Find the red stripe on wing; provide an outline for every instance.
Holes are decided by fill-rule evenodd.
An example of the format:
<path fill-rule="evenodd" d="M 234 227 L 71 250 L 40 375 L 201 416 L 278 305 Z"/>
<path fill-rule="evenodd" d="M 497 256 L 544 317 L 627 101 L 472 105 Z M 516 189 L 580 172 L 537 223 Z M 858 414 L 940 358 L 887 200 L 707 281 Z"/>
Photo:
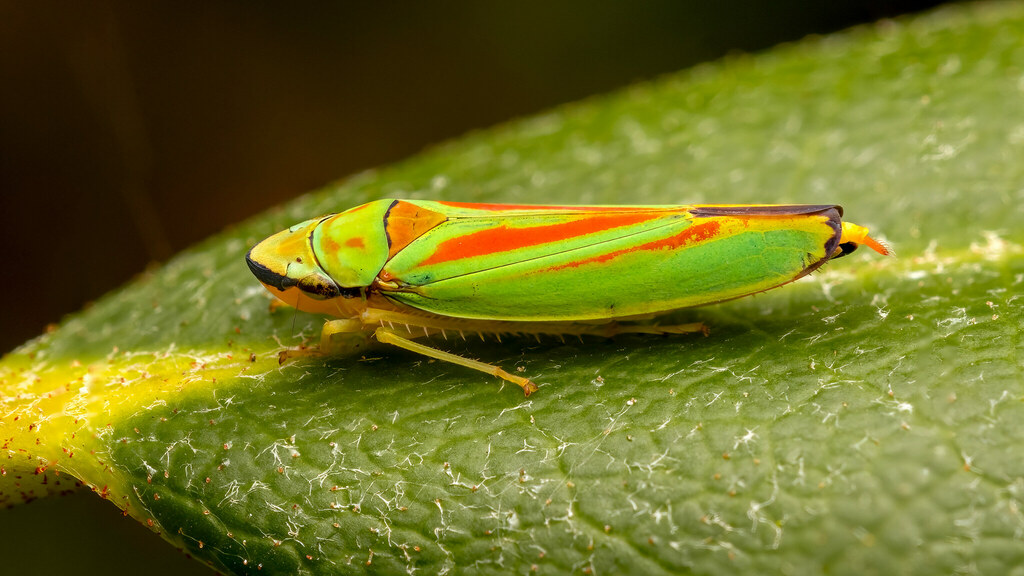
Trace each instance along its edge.
<path fill-rule="evenodd" d="M 385 216 L 385 229 L 389 243 L 389 260 L 408 245 L 431 229 L 445 221 L 446 217 L 442 214 L 422 207 L 408 201 L 395 201 Z"/>
<path fill-rule="evenodd" d="M 556 242 L 617 228 L 634 225 L 663 216 L 663 210 L 657 213 L 641 213 L 589 215 L 581 218 L 556 224 L 528 227 L 511 227 L 504 225 L 468 234 L 441 242 L 436 250 L 419 265 L 430 265 L 502 252 L 506 252 L 538 245 Z"/>
<path fill-rule="evenodd" d="M 577 261 L 563 264 L 545 269 L 544 271 L 554 271 L 569 268 L 576 268 L 588 264 L 601 263 L 606 262 L 625 254 L 647 251 L 673 250 L 709 240 L 718 235 L 721 223 L 714 221 L 705 223 L 691 226 L 681 232 L 670 237 L 657 240 L 629 248 L 618 250 Z"/>

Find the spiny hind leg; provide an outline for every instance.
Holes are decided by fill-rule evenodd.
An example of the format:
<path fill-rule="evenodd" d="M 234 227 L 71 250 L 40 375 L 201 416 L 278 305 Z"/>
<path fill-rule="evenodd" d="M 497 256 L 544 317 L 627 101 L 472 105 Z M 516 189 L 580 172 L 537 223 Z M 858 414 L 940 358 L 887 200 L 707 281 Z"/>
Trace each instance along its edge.
<path fill-rule="evenodd" d="M 707 326 L 701 322 L 669 325 L 639 324 L 615 321 L 606 322 L 563 322 L 541 323 L 520 323 L 505 329 L 520 333 L 537 335 L 544 334 L 559 336 L 592 336 L 610 338 L 620 334 L 683 334 L 700 332 L 707 336 L 709 332 Z"/>
<path fill-rule="evenodd" d="M 628 333 L 657 334 L 679 334 L 700 332 L 707 336 L 708 330 L 707 326 L 699 322 L 664 326 L 613 321 L 603 322 L 540 322 L 518 321 L 476 320 L 410 314 L 397 311 L 368 308 L 361 315 L 362 322 L 367 326 L 377 325 L 388 326 L 392 332 L 401 331 L 415 338 L 421 335 L 411 327 L 422 330 L 424 336 L 439 333 L 446 335 L 446 331 L 501 334 L 505 333 L 518 334 L 584 335 L 607 337 Z"/>
<path fill-rule="evenodd" d="M 615 322 L 609 325 L 603 326 L 605 331 L 602 335 L 610 337 L 619 334 L 635 333 L 646 334 L 678 334 L 695 333 L 700 332 L 705 336 L 709 336 L 709 329 L 704 323 L 700 322 L 669 325 L 655 325 L 635 324 L 621 323 Z"/>
<path fill-rule="evenodd" d="M 497 366 L 462 357 L 407 339 L 384 327 L 375 329 L 374 337 L 380 342 L 394 345 L 407 350 L 433 358 L 469 368 L 493 375 L 520 386 L 526 396 L 538 390 L 537 386 L 530 380 L 510 373 Z"/>

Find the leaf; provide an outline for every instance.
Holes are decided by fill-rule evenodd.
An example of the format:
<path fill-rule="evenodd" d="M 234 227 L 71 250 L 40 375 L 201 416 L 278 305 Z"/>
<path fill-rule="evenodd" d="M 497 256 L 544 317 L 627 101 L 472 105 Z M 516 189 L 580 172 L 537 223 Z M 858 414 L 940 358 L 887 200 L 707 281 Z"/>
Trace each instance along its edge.
<path fill-rule="evenodd" d="M 228 573 L 442 572 L 759 573 L 1005 572 L 1024 563 L 1022 353 L 1024 106 L 1024 5 L 983 4 L 951 8 L 911 20 L 888 22 L 696 69 L 466 138 L 392 167 L 353 178 L 213 237 L 0 360 L 0 503 L 11 505 L 84 483 L 194 557 Z M 277 364 L 277 350 L 317 339 L 321 318 L 268 309 L 269 299 L 244 266 L 243 255 L 254 242 L 292 223 L 380 197 L 439 198 L 469 201 L 592 203 L 843 203 L 848 217 L 888 239 L 902 255 L 894 261 L 857 253 L 794 285 L 741 301 L 677 313 L 672 320 L 708 322 L 712 335 L 572 341 L 447 342 L 446 350 L 522 369 L 542 386 L 529 400 L 496 379 L 385 347 L 352 356 Z"/>

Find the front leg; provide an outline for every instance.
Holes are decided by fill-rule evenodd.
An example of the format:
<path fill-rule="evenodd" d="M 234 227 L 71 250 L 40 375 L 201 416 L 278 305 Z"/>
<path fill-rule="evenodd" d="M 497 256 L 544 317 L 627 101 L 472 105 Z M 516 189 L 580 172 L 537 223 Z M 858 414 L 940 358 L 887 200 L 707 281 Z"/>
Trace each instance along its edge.
<path fill-rule="evenodd" d="M 301 348 L 284 350 L 279 353 L 279 364 L 289 359 L 294 358 L 329 355 L 355 351 L 366 346 L 370 336 L 359 319 L 350 318 L 325 321 L 321 333 L 320 346 L 316 348 L 305 347 Z"/>
<path fill-rule="evenodd" d="M 321 332 L 320 352 L 324 354 L 334 354 L 359 348 L 368 340 L 369 336 L 360 320 L 351 318 L 326 321 Z"/>

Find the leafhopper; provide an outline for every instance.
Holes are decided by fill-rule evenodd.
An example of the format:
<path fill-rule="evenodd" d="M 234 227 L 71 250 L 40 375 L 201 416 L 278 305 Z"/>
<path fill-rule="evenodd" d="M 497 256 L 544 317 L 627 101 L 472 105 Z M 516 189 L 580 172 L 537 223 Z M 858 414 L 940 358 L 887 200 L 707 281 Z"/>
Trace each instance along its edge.
<path fill-rule="evenodd" d="M 864 244 L 883 255 L 891 253 L 887 246 L 869 237 L 867 229 L 844 221 L 840 205 L 736 205 L 564 206 L 480 204 L 411 200 L 377 200 L 342 212 L 305 221 L 259 242 L 247 255 L 247 265 L 271 294 L 299 310 L 336 317 L 324 323 L 319 350 L 289 350 L 281 357 L 337 352 L 339 335 L 359 334 L 427 356 L 491 374 L 520 386 L 528 396 L 538 388 L 532 381 L 492 365 L 445 352 L 413 339 L 440 334 L 491 333 L 612 336 L 624 333 L 672 334 L 707 331 L 701 323 L 663 326 L 638 321 L 683 308 L 720 302 L 769 290 L 796 280 Z"/>

